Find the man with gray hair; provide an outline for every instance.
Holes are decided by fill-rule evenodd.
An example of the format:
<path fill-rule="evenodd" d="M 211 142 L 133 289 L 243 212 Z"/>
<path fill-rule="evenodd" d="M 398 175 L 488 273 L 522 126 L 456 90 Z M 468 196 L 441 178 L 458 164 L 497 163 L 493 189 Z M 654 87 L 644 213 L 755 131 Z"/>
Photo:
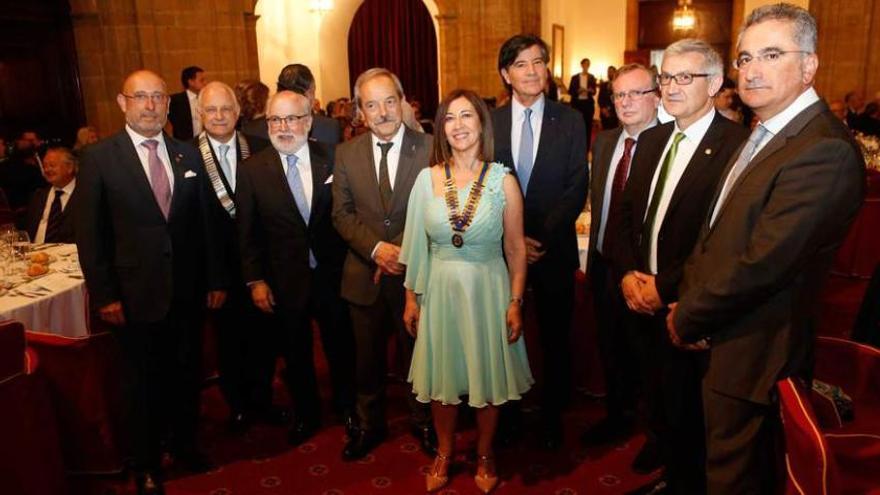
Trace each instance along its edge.
<path fill-rule="evenodd" d="M 390 335 L 398 341 L 398 350 L 407 354 L 412 351 L 413 340 L 406 332 L 403 323 L 405 296 L 403 284 L 404 266 L 398 261 L 405 223 L 408 198 L 419 171 L 429 165 L 432 136 L 411 130 L 402 124 L 403 89 L 397 76 L 382 67 L 366 70 L 356 79 L 353 92 L 356 104 L 371 132 L 341 144 L 337 147 L 333 185 L 333 223 L 348 245 L 342 281 L 342 297 L 349 302 L 356 343 L 357 409 L 361 431 L 347 442 L 342 454 L 345 460 L 361 459 L 383 441 L 387 434 L 387 421 L 385 417 L 385 370 L 387 342 Z M 423 450 L 433 452 L 436 447 L 436 437 L 431 422 L 429 405 L 418 403 L 412 394 L 408 394 L 413 432 L 421 443 Z"/>
<path fill-rule="evenodd" d="M 265 333 L 267 324 L 254 309 L 241 277 L 241 260 L 237 243 L 236 212 L 236 193 L 242 162 L 268 145 L 267 141 L 238 132 L 235 127 L 240 111 L 240 106 L 231 87 L 219 81 L 213 81 L 206 84 L 199 93 L 196 107 L 204 130 L 193 139 L 211 186 L 211 193 L 207 199 L 209 206 L 208 217 L 218 233 L 218 244 L 209 247 L 221 255 L 231 282 L 226 304 L 209 315 L 217 332 L 219 379 L 221 391 L 230 409 L 229 430 L 242 433 L 253 419 L 266 420 L 271 423 L 285 422 L 286 413 L 271 407 L 271 382 L 274 369 L 274 357 L 268 350 L 272 348 Z"/>
<path fill-rule="evenodd" d="M 647 474 L 664 463 L 669 493 L 696 495 L 706 492 L 703 468 L 705 458 L 700 397 L 700 379 L 705 353 L 699 348 L 680 350 L 666 338 L 665 326 L 666 306 L 678 299 L 678 286 L 685 261 L 692 251 L 719 179 L 727 162 L 747 136 L 747 130 L 715 111 L 713 98 L 722 86 L 723 67 L 718 53 L 703 40 L 685 39 L 674 43 L 665 49 L 659 79 L 662 102 L 675 120 L 642 132 L 621 206 L 619 249 L 614 254 L 624 300 L 633 314 L 632 320 L 642 356 L 638 360 L 642 368 L 647 415 L 648 441 L 633 463 L 635 471 Z"/>
<path fill-rule="evenodd" d="M 677 304 L 671 305 L 666 328 L 671 341 L 684 347 L 706 341 L 709 348 L 702 389 L 707 441 L 707 483 L 709 494 L 775 493 L 782 485 L 784 470 L 776 436 L 781 428 L 774 384 L 783 379 L 810 384 L 818 293 L 831 262 L 863 200 L 865 172 L 862 156 L 843 124 L 831 112 L 812 87 L 819 64 L 816 48 L 816 22 L 805 9 L 788 4 L 775 4 L 756 8 L 746 19 L 737 43 L 738 91 L 744 103 L 753 109 L 759 121 L 748 140 L 725 167 L 706 216 L 701 216 L 697 245 L 684 267 Z"/>

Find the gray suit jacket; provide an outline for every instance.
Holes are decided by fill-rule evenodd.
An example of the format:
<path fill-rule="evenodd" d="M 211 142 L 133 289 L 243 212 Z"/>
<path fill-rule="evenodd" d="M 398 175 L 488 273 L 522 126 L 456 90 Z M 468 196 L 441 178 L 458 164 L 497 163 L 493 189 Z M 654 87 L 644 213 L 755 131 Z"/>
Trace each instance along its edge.
<path fill-rule="evenodd" d="M 589 245 L 587 260 L 587 274 L 591 273 L 590 269 L 593 259 L 597 252 L 598 235 L 602 216 L 607 214 L 603 209 L 604 198 L 609 171 L 614 150 L 622 131 L 622 126 L 613 129 L 602 131 L 596 136 L 592 149 L 592 162 L 590 166 L 591 175 L 590 182 L 590 197 L 591 219 Z"/>
<path fill-rule="evenodd" d="M 402 240 L 409 194 L 419 171 L 429 165 L 433 139 L 431 135 L 424 134 L 405 128 L 399 163 L 393 185 L 393 195 L 390 210 L 387 215 L 382 206 L 372 149 L 372 133 L 366 133 L 339 145 L 336 150 L 333 185 L 333 224 L 349 247 L 343 270 L 341 296 L 350 302 L 361 305 L 371 305 L 379 295 L 379 286 L 373 283 L 372 279 L 376 266 L 371 257 L 372 251 L 378 242 L 383 241 L 399 245 Z"/>
<path fill-rule="evenodd" d="M 739 153 L 734 153 L 717 188 L 693 252 L 685 266 L 674 323 L 683 341 L 692 342 L 711 336 L 710 364 L 704 383 L 719 393 L 769 405 L 775 381 L 788 376 L 811 376 L 817 298 L 829 266 L 864 198 L 865 170 L 862 156 L 845 126 L 830 113 L 823 100 L 804 110 L 766 144 L 739 176 L 711 228 L 708 222 L 726 175 Z"/>

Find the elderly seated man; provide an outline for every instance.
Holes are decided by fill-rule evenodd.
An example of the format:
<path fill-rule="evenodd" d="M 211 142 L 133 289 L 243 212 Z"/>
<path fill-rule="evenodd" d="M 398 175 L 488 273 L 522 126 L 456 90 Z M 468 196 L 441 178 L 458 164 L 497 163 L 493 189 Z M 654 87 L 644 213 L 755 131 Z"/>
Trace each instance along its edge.
<path fill-rule="evenodd" d="M 72 201 L 76 186 L 76 174 L 78 166 L 78 161 L 76 157 L 68 148 L 56 147 L 48 149 L 42 161 L 42 170 L 43 176 L 50 185 L 34 192 L 28 205 L 26 219 L 26 228 L 33 243 L 37 244 L 55 242 L 74 243 L 74 231 L 71 212 Z"/>

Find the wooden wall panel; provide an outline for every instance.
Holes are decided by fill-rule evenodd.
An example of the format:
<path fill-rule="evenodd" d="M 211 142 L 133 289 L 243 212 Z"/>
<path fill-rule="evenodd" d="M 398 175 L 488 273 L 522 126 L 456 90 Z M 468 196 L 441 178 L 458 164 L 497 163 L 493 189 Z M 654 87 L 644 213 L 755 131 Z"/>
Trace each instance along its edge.
<path fill-rule="evenodd" d="M 816 80 L 817 91 L 828 100 L 842 99 L 847 92 L 855 90 L 871 98 L 880 88 L 880 26 L 880 0 L 822 0 L 811 2 L 810 11 L 816 17 L 819 31 L 818 49 L 820 65 Z"/>

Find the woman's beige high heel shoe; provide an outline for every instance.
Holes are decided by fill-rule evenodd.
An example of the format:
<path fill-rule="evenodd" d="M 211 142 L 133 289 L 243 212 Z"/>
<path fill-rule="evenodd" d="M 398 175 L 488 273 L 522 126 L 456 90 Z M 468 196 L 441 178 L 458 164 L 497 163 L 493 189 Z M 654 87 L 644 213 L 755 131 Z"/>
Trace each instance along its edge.
<path fill-rule="evenodd" d="M 494 490 L 499 481 L 495 468 L 494 457 L 487 455 L 479 455 L 477 459 L 477 470 L 474 478 L 476 486 L 484 493 L 487 494 Z"/>
<path fill-rule="evenodd" d="M 438 452 L 438 453 L 430 470 L 426 475 L 426 488 L 427 492 L 433 492 L 442 488 L 448 484 L 449 480 L 448 472 L 452 461 L 452 456 L 443 454 Z"/>

